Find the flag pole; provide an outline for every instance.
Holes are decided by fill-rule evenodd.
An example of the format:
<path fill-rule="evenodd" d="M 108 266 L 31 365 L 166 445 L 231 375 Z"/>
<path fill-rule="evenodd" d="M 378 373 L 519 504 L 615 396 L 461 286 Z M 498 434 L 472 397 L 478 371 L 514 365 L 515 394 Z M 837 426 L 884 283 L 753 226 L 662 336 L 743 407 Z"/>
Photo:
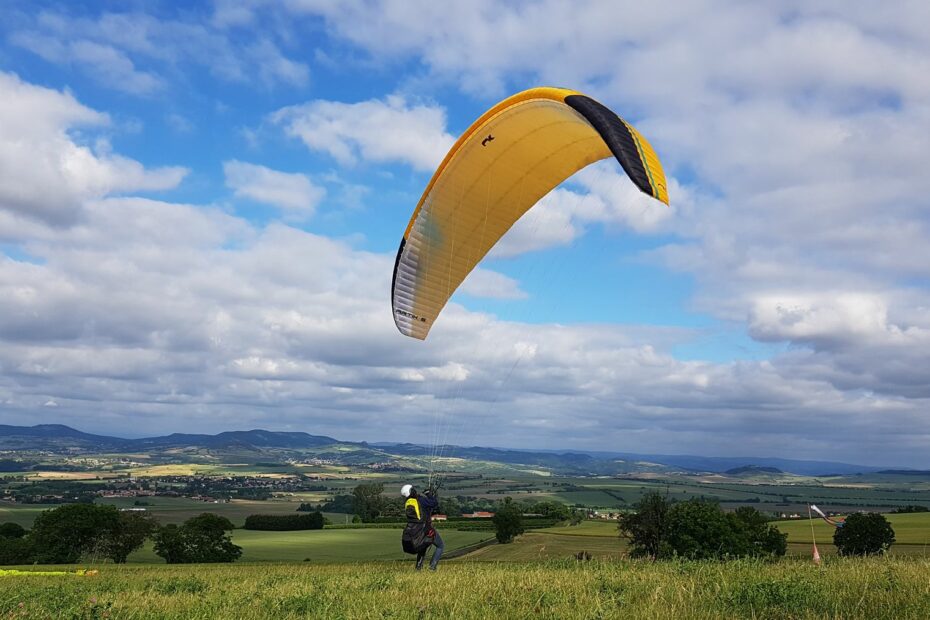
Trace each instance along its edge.
<path fill-rule="evenodd" d="M 808 505 L 809 521 L 811 529 L 812 534 L 813 552 L 813 560 L 814 564 L 819 565 L 821 560 L 819 552 L 816 543 L 816 539 L 810 505 Z"/>

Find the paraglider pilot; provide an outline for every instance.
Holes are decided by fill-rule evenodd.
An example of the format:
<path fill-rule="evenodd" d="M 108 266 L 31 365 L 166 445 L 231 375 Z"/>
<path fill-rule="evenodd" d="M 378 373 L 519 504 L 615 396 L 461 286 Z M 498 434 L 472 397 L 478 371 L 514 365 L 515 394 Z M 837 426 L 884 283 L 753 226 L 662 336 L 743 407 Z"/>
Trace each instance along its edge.
<path fill-rule="evenodd" d="M 401 489 L 401 495 L 406 498 L 405 507 L 405 513 L 407 521 L 402 537 L 402 545 L 405 552 L 416 555 L 416 570 L 420 570 L 423 565 L 426 553 L 430 546 L 435 547 L 430 563 L 430 570 L 435 571 L 444 550 L 444 544 L 438 532 L 433 528 L 431 517 L 439 506 L 435 491 L 431 489 L 420 495 L 412 485 L 406 484 Z"/>

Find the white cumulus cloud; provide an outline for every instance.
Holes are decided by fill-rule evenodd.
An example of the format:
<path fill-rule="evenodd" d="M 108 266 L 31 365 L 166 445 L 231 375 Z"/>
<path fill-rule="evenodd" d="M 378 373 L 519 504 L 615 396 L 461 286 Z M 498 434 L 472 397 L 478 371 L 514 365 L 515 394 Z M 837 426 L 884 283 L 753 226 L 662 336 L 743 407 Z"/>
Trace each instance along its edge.
<path fill-rule="evenodd" d="M 100 142 L 96 149 L 76 141 L 70 131 L 83 127 L 106 126 L 109 122 L 108 116 L 83 106 L 69 94 L 26 83 L 13 74 L 0 73 L 0 90 L 5 94 L 0 100 L 0 208 L 16 215 L 58 224 L 74 222 L 84 201 L 114 193 L 148 190 L 162 190 L 176 187 L 187 173 L 186 169 L 178 167 L 147 169 L 139 162 L 110 152 L 105 142 Z"/>
<path fill-rule="evenodd" d="M 264 166 L 247 163 L 236 160 L 224 162 L 223 167 L 227 186 L 234 190 L 237 196 L 248 198 L 283 209 L 311 215 L 325 195 L 325 189 L 313 183 L 306 175 L 298 173 L 286 173 L 270 169 Z"/>
<path fill-rule="evenodd" d="M 441 107 L 410 103 L 398 96 L 390 96 L 383 100 L 372 100 L 354 103 L 320 100 L 281 109 L 271 116 L 272 121 L 282 126 L 287 134 L 301 140 L 309 149 L 327 153 L 344 165 L 350 165 L 360 160 L 383 163 L 402 162 L 424 172 L 435 169 L 454 142 L 453 136 L 446 132 L 446 115 Z"/>

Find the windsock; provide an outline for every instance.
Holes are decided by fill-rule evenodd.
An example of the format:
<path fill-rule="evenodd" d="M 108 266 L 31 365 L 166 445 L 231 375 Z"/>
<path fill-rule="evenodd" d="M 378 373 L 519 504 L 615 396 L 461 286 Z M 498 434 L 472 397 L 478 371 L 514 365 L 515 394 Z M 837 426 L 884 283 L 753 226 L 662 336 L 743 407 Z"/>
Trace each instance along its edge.
<path fill-rule="evenodd" d="M 820 509 L 815 505 L 810 505 L 810 509 L 817 513 L 824 521 L 837 528 L 844 527 L 842 526 L 846 524 L 842 521 L 838 521 L 834 520 L 829 517 Z"/>

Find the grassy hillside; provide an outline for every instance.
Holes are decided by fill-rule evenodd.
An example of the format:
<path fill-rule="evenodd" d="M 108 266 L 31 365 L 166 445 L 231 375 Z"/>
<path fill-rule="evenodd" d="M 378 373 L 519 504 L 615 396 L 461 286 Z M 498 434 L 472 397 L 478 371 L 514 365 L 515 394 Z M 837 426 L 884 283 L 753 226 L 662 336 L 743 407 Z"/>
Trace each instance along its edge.
<path fill-rule="evenodd" d="M 408 564 L 396 563 L 341 565 L 284 564 L 277 565 L 105 566 L 94 576 L 0 575 L 0 614 L 11 617 L 218 618 L 457 618 L 461 619 L 514 618 L 827 618 L 913 619 L 930 617 L 930 563 L 926 560 L 883 559 L 829 561 L 819 568 L 802 561 L 710 563 L 588 562 L 567 561 L 530 564 L 455 562 L 444 565 L 438 573 L 414 573 Z"/>

